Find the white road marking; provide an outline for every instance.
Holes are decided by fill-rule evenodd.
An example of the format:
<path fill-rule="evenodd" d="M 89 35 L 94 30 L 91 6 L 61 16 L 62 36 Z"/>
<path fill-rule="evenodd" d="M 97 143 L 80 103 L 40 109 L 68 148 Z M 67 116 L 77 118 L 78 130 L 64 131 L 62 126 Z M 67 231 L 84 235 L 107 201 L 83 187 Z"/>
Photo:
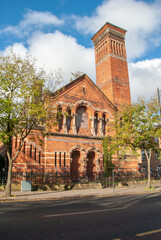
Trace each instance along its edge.
<path fill-rule="evenodd" d="M 120 208 L 103 209 L 96 210 L 86 211 L 79 212 L 67 213 L 57 214 L 45 215 L 44 217 L 48 218 L 53 217 L 67 216 L 78 215 L 88 214 L 95 213 L 103 212 L 112 211 L 125 209 L 128 207 L 122 207 Z"/>
<path fill-rule="evenodd" d="M 151 231 L 138 234 L 135 235 L 139 237 L 141 236 L 144 236 L 152 234 L 159 233 L 161 232 L 161 229 L 159 229 Z"/>
<path fill-rule="evenodd" d="M 149 195 L 145 196 L 145 198 L 150 198 L 157 197 L 161 195 L 159 191 L 159 194 L 158 192 L 156 193 L 152 193 Z"/>

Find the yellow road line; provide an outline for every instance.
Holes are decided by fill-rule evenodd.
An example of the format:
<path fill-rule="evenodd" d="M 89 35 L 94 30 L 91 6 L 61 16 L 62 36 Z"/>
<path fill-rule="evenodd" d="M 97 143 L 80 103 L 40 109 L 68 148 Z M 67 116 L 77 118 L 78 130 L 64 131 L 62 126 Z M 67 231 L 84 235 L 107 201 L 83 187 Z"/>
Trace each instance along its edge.
<path fill-rule="evenodd" d="M 139 237 L 143 236 L 157 233 L 161 232 L 161 229 L 157 229 L 159 230 L 155 230 L 147 232 L 136 234 L 137 237 Z"/>

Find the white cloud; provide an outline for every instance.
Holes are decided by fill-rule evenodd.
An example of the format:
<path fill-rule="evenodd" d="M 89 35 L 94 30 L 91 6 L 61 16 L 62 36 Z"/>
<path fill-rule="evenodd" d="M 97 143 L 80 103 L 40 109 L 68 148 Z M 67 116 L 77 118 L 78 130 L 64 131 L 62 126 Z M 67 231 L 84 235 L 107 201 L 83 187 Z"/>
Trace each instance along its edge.
<path fill-rule="evenodd" d="M 127 35 L 127 53 L 129 60 L 138 57 L 142 56 L 150 45 L 151 41 L 155 42 L 155 39 L 158 45 L 158 36 L 156 40 L 156 35 L 158 31 L 161 24 L 161 1 L 156 1 L 153 3 L 147 3 L 142 1 L 130 0 L 106 0 L 101 5 L 97 7 L 95 11 L 91 17 L 73 17 L 76 22 L 75 27 L 84 33 L 90 33 L 95 34 L 107 21 L 118 26 L 128 30 Z M 161 38 L 159 43 L 161 45 Z"/>
<path fill-rule="evenodd" d="M 38 61 L 37 63 L 39 67 L 44 67 L 48 73 L 56 71 L 61 68 L 64 73 L 64 80 L 63 85 L 68 83 L 71 77 L 71 72 L 75 72 L 80 71 L 86 73 L 95 83 L 95 72 L 94 53 L 94 49 L 90 48 L 86 48 L 78 44 L 74 37 L 65 35 L 58 31 L 46 34 L 42 32 L 38 32 L 30 39 L 29 43 L 29 47 L 30 48 L 26 49 L 23 44 L 15 43 L 12 47 L 15 52 L 23 57 L 26 53 L 26 52 L 36 58 Z M 139 61 L 135 63 L 129 63 L 129 73 L 131 93 L 132 99 L 133 101 L 140 97 L 151 97 L 156 91 L 158 86 L 161 90 L 161 59 L 154 59 L 150 60 Z M 6 54 L 9 48 L 9 47 L 2 53 Z"/>
<path fill-rule="evenodd" d="M 44 12 L 28 11 L 24 16 L 23 20 L 15 27 L 10 26 L 5 30 L 20 35 L 27 34 L 34 29 L 33 34 L 28 36 L 28 50 L 22 43 L 16 43 L 12 46 L 15 52 L 23 56 L 27 52 L 38 60 L 38 65 L 45 67 L 47 72 L 58 70 L 60 67 L 64 73 L 64 84 L 68 83 L 71 76 L 71 72 L 75 72 L 80 71 L 86 73 L 95 82 L 95 78 L 94 48 L 86 48 L 78 43 L 74 37 L 66 35 L 58 31 L 51 33 L 46 33 L 36 30 L 42 30 L 42 27 L 48 25 L 61 25 L 63 22 L 50 12 Z M 78 30 L 84 33 L 90 33 L 95 34 L 104 23 L 108 21 L 112 23 L 128 30 L 126 42 L 127 48 L 127 53 L 128 57 L 131 61 L 137 57 L 142 56 L 151 45 L 161 45 L 161 38 L 159 30 L 161 22 L 161 1 L 157 1 L 153 3 L 149 3 L 141 1 L 131 0 L 105 0 L 95 11 L 91 17 L 82 17 L 75 16 L 72 18 L 75 22 Z M 135 100 L 140 96 L 151 96 L 156 90 L 158 86 L 161 90 L 161 59 L 153 59 L 151 60 L 140 61 L 136 63 L 129 63 L 129 71 L 132 99 Z M 9 49 L 7 47 L 4 53 Z M 69 23 L 66 18 L 67 25 Z"/>
<path fill-rule="evenodd" d="M 22 26 L 35 25 L 39 24 L 43 26 L 46 25 L 59 25 L 63 23 L 63 21 L 58 19 L 57 16 L 53 15 L 52 13 L 47 11 L 45 12 L 41 12 L 29 10 L 28 11 L 24 16 L 24 20 L 20 23 Z"/>
<path fill-rule="evenodd" d="M 14 26 L 8 26 L 5 28 L 0 30 L 0 34 L 4 33 L 8 33 L 13 34 L 19 37 L 24 37 L 24 36 L 29 34 L 32 31 L 36 29 L 42 29 L 44 26 L 49 25 L 57 26 L 63 24 L 63 20 L 58 19 L 58 17 L 54 15 L 50 12 L 46 11 L 47 12 L 41 12 L 29 10 L 24 14 L 23 19 L 18 25 Z"/>
<path fill-rule="evenodd" d="M 161 58 L 157 59 L 139 61 L 136 63 L 130 63 L 129 66 L 129 72 L 130 82 L 131 94 L 132 98 L 134 101 L 137 100 L 138 97 L 150 97 L 157 92 L 157 88 L 161 89 Z"/>
<path fill-rule="evenodd" d="M 46 70 L 47 73 L 58 71 L 60 68 L 64 74 L 64 80 L 63 85 L 69 83 L 71 76 L 71 72 L 75 73 L 75 72 L 79 71 L 85 73 L 93 80 L 95 80 L 95 73 L 94 50 L 91 48 L 87 48 L 77 43 L 76 39 L 70 36 L 65 35 L 58 31 L 46 34 L 42 32 L 36 32 L 28 42 L 30 48 L 26 49 L 23 44 L 16 43 L 14 45 L 6 48 L 3 54 L 6 54 L 11 47 L 12 47 L 13 51 L 23 57 L 27 53 L 37 59 L 37 66 L 42 67 Z"/>
<path fill-rule="evenodd" d="M 60 69 L 61 68 L 64 73 L 64 77 L 65 83 L 69 82 L 71 76 L 71 72 L 81 71 L 89 75 L 93 79 L 95 79 L 94 66 L 94 49 L 86 48 L 78 44 L 75 38 L 65 35 L 58 31 L 46 34 L 41 32 L 34 33 L 36 34 L 30 39 L 29 44 L 29 53 L 33 55 L 38 60 L 39 64 L 45 68 L 48 72 Z"/>
<path fill-rule="evenodd" d="M 1 53 L 1 54 L 6 55 L 8 55 L 9 52 L 12 47 L 12 49 L 17 55 L 18 55 L 23 58 L 27 53 L 28 55 L 28 49 L 26 48 L 25 47 L 22 43 L 15 43 L 11 46 L 9 46 L 2 52 Z"/>

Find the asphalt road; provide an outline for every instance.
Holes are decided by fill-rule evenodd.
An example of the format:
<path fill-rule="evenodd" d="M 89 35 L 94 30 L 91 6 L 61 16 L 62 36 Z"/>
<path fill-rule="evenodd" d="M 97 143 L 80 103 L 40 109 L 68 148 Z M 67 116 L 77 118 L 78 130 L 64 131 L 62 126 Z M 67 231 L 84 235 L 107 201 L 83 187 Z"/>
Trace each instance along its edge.
<path fill-rule="evenodd" d="M 87 198 L 83 199 L 67 200 L 24 202 L 0 202 L 0 240 L 47 240 L 51 239 L 56 240 L 84 240 L 88 239 L 92 240 L 99 239 L 97 240 L 119 239 L 123 240 L 140 239 L 161 239 L 161 193 L 150 194 L 125 196 L 118 196 L 102 198 Z"/>

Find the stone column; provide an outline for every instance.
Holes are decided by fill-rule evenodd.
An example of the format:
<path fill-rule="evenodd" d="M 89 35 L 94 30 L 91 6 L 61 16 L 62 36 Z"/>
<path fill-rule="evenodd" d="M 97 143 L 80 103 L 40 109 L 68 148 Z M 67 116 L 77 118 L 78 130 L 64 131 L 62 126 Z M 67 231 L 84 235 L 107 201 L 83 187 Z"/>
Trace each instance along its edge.
<path fill-rule="evenodd" d="M 66 125 L 67 118 L 66 114 L 64 114 L 63 121 L 63 130 L 66 135 L 67 133 L 67 123 Z"/>
<path fill-rule="evenodd" d="M 73 127 L 72 125 L 73 132 L 76 136 L 77 132 L 76 125 L 76 116 L 78 115 L 74 113 L 72 116 L 73 118 Z"/>
<path fill-rule="evenodd" d="M 99 132 L 102 137 L 103 135 L 103 130 L 102 123 L 103 119 L 101 118 L 99 118 Z"/>
<path fill-rule="evenodd" d="M 96 118 L 94 117 L 92 117 L 90 118 L 91 122 L 91 132 L 93 136 L 97 135 L 95 134 L 94 121 Z"/>

